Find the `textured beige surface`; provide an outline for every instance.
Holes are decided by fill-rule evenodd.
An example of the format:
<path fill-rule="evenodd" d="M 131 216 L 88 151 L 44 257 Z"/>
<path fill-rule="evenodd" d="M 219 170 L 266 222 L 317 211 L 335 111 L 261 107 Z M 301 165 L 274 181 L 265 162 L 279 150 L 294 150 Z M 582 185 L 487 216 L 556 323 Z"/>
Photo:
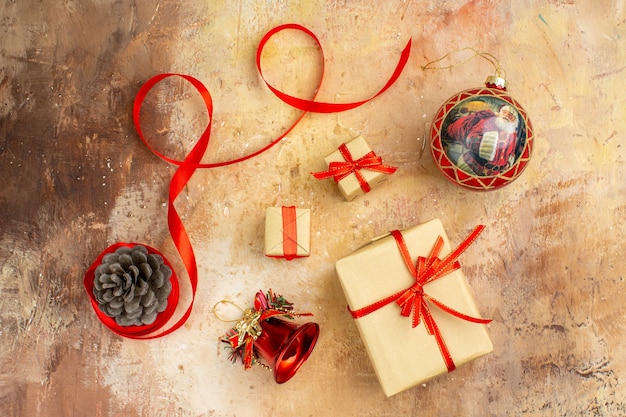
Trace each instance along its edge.
<path fill-rule="evenodd" d="M 626 364 L 624 298 L 626 196 L 625 118 L 626 4 L 622 1 L 380 0 L 329 1 L 19 0 L 0 4 L 0 178 L 0 414 L 4 416 L 453 416 L 613 416 L 626 414 Z M 222 161 L 256 151 L 293 123 L 300 113 L 279 101 L 260 80 L 253 62 L 258 41 L 271 28 L 284 22 L 300 22 L 318 35 L 325 53 L 324 79 L 317 98 L 325 102 L 349 102 L 368 98 L 384 85 L 409 37 L 414 38 L 409 63 L 397 83 L 383 95 L 357 109 L 337 114 L 309 114 L 278 146 L 248 162 L 196 173 L 176 204 L 196 250 L 200 278 L 195 307 L 187 324 L 169 337 L 147 343 L 120 339 L 98 323 L 81 285 L 82 274 L 104 247 L 119 240 L 144 242 L 163 251 L 181 272 L 166 226 L 167 186 L 174 170 L 143 147 L 132 125 L 131 106 L 139 86 L 158 72 L 180 72 L 198 77 L 212 93 L 215 109 L 212 137 L 205 161 Z M 334 271 L 334 263 L 372 238 L 395 228 L 402 229 L 440 217 L 452 242 L 458 242 L 478 222 L 488 226 L 478 242 L 464 254 L 462 264 L 483 316 L 495 319 L 488 329 L 495 351 L 446 375 L 387 399 L 380 388 Z M 470 192 L 445 181 L 424 149 L 426 128 L 440 105 L 457 91 L 481 85 L 493 67 L 477 57 L 449 70 L 421 70 L 424 64 L 467 45 L 495 55 L 505 69 L 509 92 L 528 111 L 536 133 L 534 155 L 523 175 L 504 189 L 485 193 Z M 280 387 L 261 369 L 246 371 L 230 363 L 218 339 L 229 326 L 213 317 L 212 306 L 224 298 L 248 306 L 257 290 L 270 287 L 287 296 L 300 310 L 313 312 L 322 332 L 314 353 L 292 380 Z M 144 106 L 143 129 L 154 145 L 168 154 L 182 159 L 208 122 L 200 99 L 184 81 L 168 80 L 157 87 Z M 398 170 L 385 185 L 348 204 L 331 181 L 316 181 L 310 176 L 330 149 L 360 134 Z M 321 71 L 321 56 L 311 40 L 296 33 L 285 33 L 268 44 L 264 54 L 264 73 L 275 86 L 294 95 L 310 96 Z M 309 258 L 285 262 L 263 255 L 264 208 L 283 205 L 309 207 L 312 212 L 312 252 Z M 469 55 L 450 56 L 449 64 L 461 64 Z M 183 287 L 181 307 L 190 301 L 189 287 Z"/>

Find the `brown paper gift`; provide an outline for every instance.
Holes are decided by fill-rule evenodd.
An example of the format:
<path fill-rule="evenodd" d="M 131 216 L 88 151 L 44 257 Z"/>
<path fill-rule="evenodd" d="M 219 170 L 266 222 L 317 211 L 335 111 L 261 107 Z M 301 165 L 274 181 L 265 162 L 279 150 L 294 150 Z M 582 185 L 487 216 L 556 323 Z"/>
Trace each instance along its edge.
<path fill-rule="evenodd" d="M 351 141 L 340 146 L 340 148 L 328 155 L 325 159 L 326 164 L 329 170 L 312 174 L 317 178 L 322 179 L 333 177 L 337 183 L 339 189 L 348 202 L 359 195 L 363 195 L 386 180 L 388 175 L 392 174 L 396 171 L 395 167 L 382 164 L 382 158 L 378 157 L 370 148 L 363 137 L 359 136 Z M 349 157 L 346 159 L 346 150 Z"/>
<path fill-rule="evenodd" d="M 310 209 L 297 208 L 293 206 L 269 207 L 266 211 L 265 234 L 265 254 L 270 257 L 285 258 L 289 260 L 299 257 L 308 257 L 310 254 L 310 227 L 311 216 Z"/>
<path fill-rule="evenodd" d="M 358 329 L 384 392 L 388 397 L 449 371 L 435 336 L 428 335 L 424 320 L 416 327 L 412 327 L 412 317 L 405 317 L 400 314 L 402 309 L 395 301 L 354 321 Z M 393 236 L 387 235 L 359 249 L 336 263 L 336 269 L 350 310 L 354 312 L 413 286 L 417 280 L 410 273 Z M 493 347 L 484 325 L 464 320 L 446 312 L 426 300 L 433 318 L 456 366 L 466 363 L 492 351 Z M 466 278 L 460 268 L 422 286 L 424 293 L 452 309 L 474 318 L 481 318 Z M 417 257 L 428 257 L 438 236 L 443 237 L 443 248 L 439 256 L 442 260 L 452 250 L 440 220 L 436 219 L 401 232 L 414 265 Z"/>

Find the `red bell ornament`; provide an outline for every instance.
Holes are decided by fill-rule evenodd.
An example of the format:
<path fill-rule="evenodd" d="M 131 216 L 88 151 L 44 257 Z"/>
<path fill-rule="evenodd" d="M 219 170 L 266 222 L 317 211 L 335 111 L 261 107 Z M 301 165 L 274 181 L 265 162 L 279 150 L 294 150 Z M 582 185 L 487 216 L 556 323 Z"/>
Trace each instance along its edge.
<path fill-rule="evenodd" d="M 299 325 L 288 320 L 303 316 L 311 316 L 311 313 L 294 313 L 292 304 L 283 297 L 269 290 L 266 294 L 261 291 L 257 292 L 254 302 L 254 309 L 249 308 L 243 311 L 243 317 L 222 337 L 222 342 L 226 343 L 230 352 L 229 358 L 234 362 L 241 360 L 244 365 L 245 369 L 249 369 L 254 363 L 273 371 L 275 383 L 281 384 L 286 382 L 292 378 L 310 356 L 319 336 L 319 325 L 313 322 L 309 322 Z M 258 359 L 263 359 L 264 364 Z"/>
<path fill-rule="evenodd" d="M 279 384 L 286 382 L 293 377 L 310 355 L 316 343 L 319 333 L 319 327 L 317 323 L 310 322 L 300 325 L 276 318 L 271 318 L 261 323 L 262 330 L 261 334 L 253 343 L 254 350 L 262 357 L 269 367 L 273 371 L 275 382 Z"/>
<path fill-rule="evenodd" d="M 475 190 L 492 190 L 505 186 L 518 178 L 529 162 L 533 146 L 533 131 L 531 123 L 526 112 L 519 103 L 506 93 L 506 81 L 498 75 L 488 77 L 484 87 L 464 90 L 449 98 L 439 109 L 432 123 L 430 134 L 430 145 L 432 156 L 439 169 L 447 179 L 461 186 Z"/>

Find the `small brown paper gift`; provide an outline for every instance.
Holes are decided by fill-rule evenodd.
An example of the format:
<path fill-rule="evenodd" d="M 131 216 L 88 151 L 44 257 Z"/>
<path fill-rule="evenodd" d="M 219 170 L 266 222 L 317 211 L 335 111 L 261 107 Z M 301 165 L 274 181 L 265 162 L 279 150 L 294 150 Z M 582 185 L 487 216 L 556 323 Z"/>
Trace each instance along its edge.
<path fill-rule="evenodd" d="M 328 167 L 326 171 L 313 173 L 313 176 L 318 179 L 333 178 L 338 185 L 339 189 L 347 201 L 354 199 L 355 197 L 366 193 L 386 180 L 388 175 L 393 174 L 397 168 L 382 164 L 382 158 L 376 155 L 370 148 L 362 136 L 360 136 L 355 139 L 345 144 L 343 144 L 335 151 L 326 157 L 325 161 Z"/>
<path fill-rule="evenodd" d="M 310 209 L 297 208 L 294 206 L 270 207 L 266 209 L 265 237 L 265 254 L 269 257 L 285 258 L 289 260 L 299 257 L 308 257 L 310 254 L 310 224 L 311 216 Z"/>

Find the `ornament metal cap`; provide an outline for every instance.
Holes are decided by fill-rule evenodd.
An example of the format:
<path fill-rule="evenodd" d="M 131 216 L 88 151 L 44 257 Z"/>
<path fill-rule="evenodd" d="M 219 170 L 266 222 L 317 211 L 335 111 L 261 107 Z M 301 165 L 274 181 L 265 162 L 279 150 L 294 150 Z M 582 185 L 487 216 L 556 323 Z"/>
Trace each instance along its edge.
<path fill-rule="evenodd" d="M 505 79 L 496 75 L 492 75 L 487 77 L 485 84 L 489 87 L 496 88 L 504 90 L 506 90 L 506 85 L 507 83 Z"/>

